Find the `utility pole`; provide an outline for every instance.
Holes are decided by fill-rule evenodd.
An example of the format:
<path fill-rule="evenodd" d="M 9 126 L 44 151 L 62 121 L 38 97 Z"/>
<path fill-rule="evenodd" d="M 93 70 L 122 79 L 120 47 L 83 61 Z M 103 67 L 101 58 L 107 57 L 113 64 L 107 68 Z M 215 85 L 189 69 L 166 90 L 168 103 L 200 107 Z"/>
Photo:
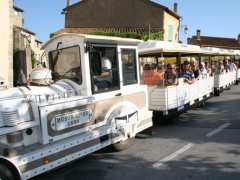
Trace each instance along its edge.
<path fill-rule="evenodd" d="M 151 24 L 149 24 L 149 38 L 150 40 L 151 30 Z"/>

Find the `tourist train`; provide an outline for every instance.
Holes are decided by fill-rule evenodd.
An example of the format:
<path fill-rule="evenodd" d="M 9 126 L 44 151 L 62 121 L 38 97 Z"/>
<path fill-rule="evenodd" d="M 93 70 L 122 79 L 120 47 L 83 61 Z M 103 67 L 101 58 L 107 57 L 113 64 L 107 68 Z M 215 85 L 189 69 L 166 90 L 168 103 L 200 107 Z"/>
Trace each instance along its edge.
<path fill-rule="evenodd" d="M 11 180 L 28 179 L 59 167 L 110 145 L 116 150 L 122 150 L 128 147 L 137 134 L 152 127 L 153 121 L 157 122 L 163 120 L 165 116 L 183 112 L 195 105 L 205 101 L 213 95 L 219 95 L 222 90 L 228 88 L 239 80 L 240 74 L 238 69 L 219 69 L 215 68 L 222 58 L 226 62 L 229 58 L 237 61 L 240 54 L 238 51 L 229 51 L 221 49 L 203 48 L 196 46 L 157 41 L 142 42 L 140 40 L 77 34 L 61 34 L 49 40 L 44 46 L 47 61 L 42 63 L 42 67 L 34 68 L 28 85 L 18 87 L 0 91 L 0 173 L 3 180 Z M 184 73 L 191 63 L 203 68 L 208 72 L 199 72 L 199 76 L 193 80 L 187 79 L 190 74 Z M 208 63 L 209 69 L 205 68 Z"/>

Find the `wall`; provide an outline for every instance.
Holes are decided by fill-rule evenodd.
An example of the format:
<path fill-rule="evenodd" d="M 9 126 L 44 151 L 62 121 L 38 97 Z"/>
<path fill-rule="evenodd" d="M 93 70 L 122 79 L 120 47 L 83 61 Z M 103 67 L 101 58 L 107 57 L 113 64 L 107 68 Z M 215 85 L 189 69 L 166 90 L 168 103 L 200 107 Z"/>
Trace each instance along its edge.
<path fill-rule="evenodd" d="M 116 0 L 87 0 L 73 6 L 68 9 L 65 18 L 65 28 L 86 28 L 121 27 L 147 27 L 148 29 L 150 23 L 152 28 L 156 27 L 157 28 L 163 28 L 163 7 L 154 5 L 147 0 L 120 0 L 122 1 Z"/>
<path fill-rule="evenodd" d="M 0 35 L 1 42 L 0 45 L 0 63 L 1 61 L 0 70 L 0 76 L 6 80 L 9 86 L 12 86 L 13 76 L 12 64 L 13 62 L 13 46 L 12 33 L 13 35 L 12 28 L 12 8 L 13 4 L 12 0 L 1 0 L 0 3 L 0 17 L 4 17 L 1 22 Z"/>
<path fill-rule="evenodd" d="M 180 21 L 173 16 L 168 13 L 169 12 L 164 12 L 164 39 L 165 41 L 169 41 L 169 37 L 170 36 L 171 36 L 169 33 L 169 26 L 172 26 L 173 27 L 172 31 L 172 38 L 171 37 L 170 40 L 171 38 L 173 43 L 174 42 L 178 42 L 179 38 L 179 31 Z"/>
<path fill-rule="evenodd" d="M 21 12 L 14 10 L 13 11 L 13 25 L 20 27 L 23 27 L 23 16 L 22 12 Z"/>

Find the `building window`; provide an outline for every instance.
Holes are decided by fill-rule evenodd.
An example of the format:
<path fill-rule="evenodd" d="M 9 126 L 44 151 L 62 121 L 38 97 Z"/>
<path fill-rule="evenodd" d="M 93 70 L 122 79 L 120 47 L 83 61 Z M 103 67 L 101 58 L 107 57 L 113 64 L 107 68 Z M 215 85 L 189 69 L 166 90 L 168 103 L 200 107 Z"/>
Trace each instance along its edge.
<path fill-rule="evenodd" d="M 122 49 L 121 52 L 122 56 L 122 60 L 123 78 L 123 85 L 127 85 L 136 84 L 138 82 L 137 77 L 137 69 L 136 54 L 136 50 L 134 49 Z"/>
<path fill-rule="evenodd" d="M 82 82 L 81 62 L 80 53 L 80 48 L 79 46 L 75 46 L 73 47 L 72 47 L 61 49 L 56 50 L 49 53 L 49 64 L 50 68 L 52 71 L 53 80 L 56 81 L 63 79 L 68 79 L 73 81 L 77 83 L 77 84 L 81 84 Z"/>
<path fill-rule="evenodd" d="M 173 40 L 174 33 L 173 30 L 173 25 L 169 24 L 168 27 L 168 41 L 172 42 Z"/>
<path fill-rule="evenodd" d="M 91 74 L 92 86 L 92 90 L 94 94 L 99 93 L 112 91 L 120 89 L 119 74 L 118 62 L 117 55 L 117 50 L 116 46 L 98 45 L 92 45 L 90 52 L 90 66 Z"/>

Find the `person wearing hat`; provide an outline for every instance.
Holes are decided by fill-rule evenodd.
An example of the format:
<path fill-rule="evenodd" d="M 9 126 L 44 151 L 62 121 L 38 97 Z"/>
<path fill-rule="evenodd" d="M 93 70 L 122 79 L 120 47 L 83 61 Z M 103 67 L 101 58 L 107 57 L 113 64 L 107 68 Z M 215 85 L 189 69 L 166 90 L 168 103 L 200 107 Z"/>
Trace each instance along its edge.
<path fill-rule="evenodd" d="M 105 89 L 111 87 L 113 79 L 112 72 L 112 65 L 111 60 L 107 57 L 102 57 L 101 60 L 101 74 L 98 76 L 96 76 L 94 77 L 95 83 L 97 87 L 95 87 L 99 90 L 100 89 Z"/>
<path fill-rule="evenodd" d="M 188 83 L 189 84 L 193 84 L 195 81 L 195 79 L 193 71 L 191 69 L 190 62 L 188 61 L 184 61 L 183 65 L 183 69 L 182 76 L 184 78 L 184 82 Z"/>

